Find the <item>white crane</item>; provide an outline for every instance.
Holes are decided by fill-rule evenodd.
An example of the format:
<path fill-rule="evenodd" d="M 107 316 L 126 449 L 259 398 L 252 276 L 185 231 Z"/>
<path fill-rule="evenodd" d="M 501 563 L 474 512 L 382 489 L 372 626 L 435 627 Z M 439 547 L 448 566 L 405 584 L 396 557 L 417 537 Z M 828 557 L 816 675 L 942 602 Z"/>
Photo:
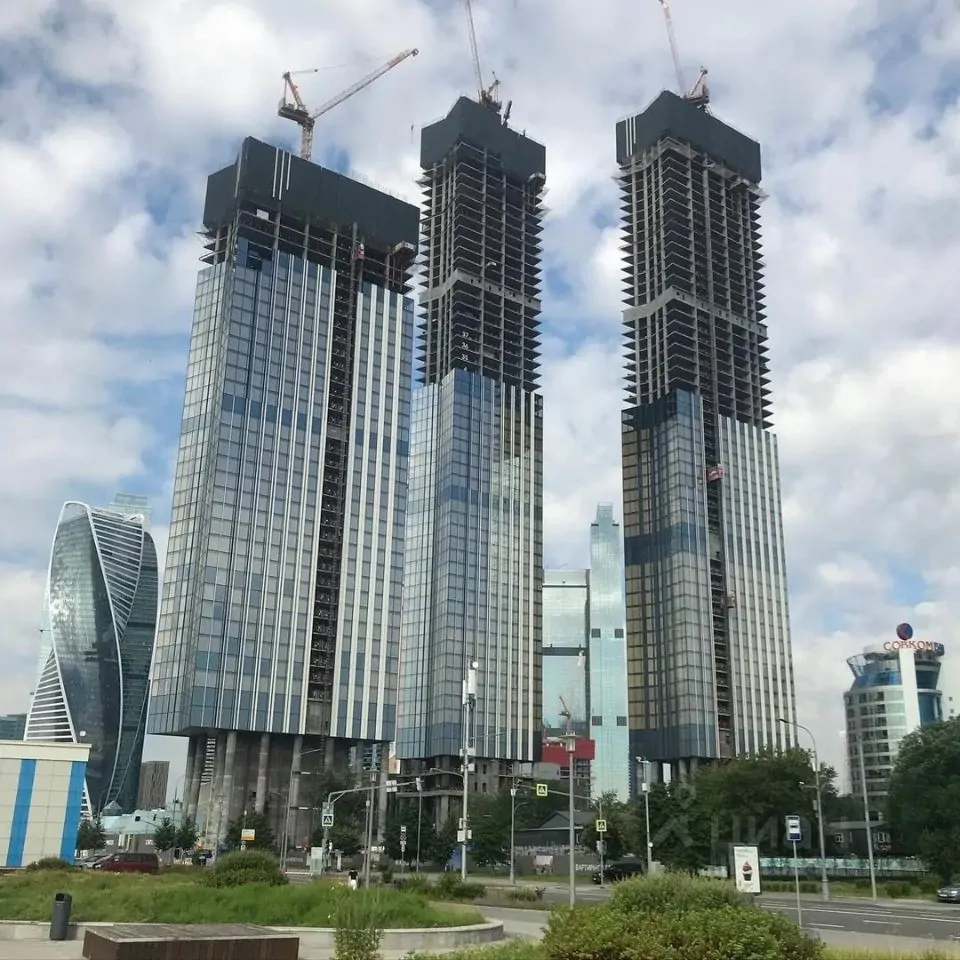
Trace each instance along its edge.
<path fill-rule="evenodd" d="M 471 52 L 478 92 L 478 102 L 499 114 L 502 106 L 496 95 L 501 83 L 493 73 L 493 80 L 489 86 L 485 86 L 481 65 L 477 41 L 471 0 L 464 0 L 464 7 L 467 20 Z M 512 104 L 512 100 L 507 106 L 504 116 L 504 124 L 509 118 Z"/>
<path fill-rule="evenodd" d="M 659 0 L 663 12 L 667 30 L 670 49 L 675 71 L 679 94 L 687 101 L 701 108 L 706 108 L 710 101 L 710 97 L 707 81 L 708 72 L 705 67 L 701 67 L 700 74 L 694 85 L 688 91 L 684 77 L 670 7 L 669 0 Z"/>
<path fill-rule="evenodd" d="M 415 47 L 401 52 L 312 112 L 307 107 L 293 78 L 297 75 L 318 72 L 318 69 L 298 71 L 288 71 L 283 74 L 284 88 L 283 95 L 278 107 L 278 116 L 291 120 L 299 125 L 302 131 L 300 157 L 306 160 L 311 160 L 315 124 L 317 119 L 368 86 L 384 74 L 408 58 L 417 56 L 419 52 Z M 286 98 L 289 92 L 291 99 Z"/>

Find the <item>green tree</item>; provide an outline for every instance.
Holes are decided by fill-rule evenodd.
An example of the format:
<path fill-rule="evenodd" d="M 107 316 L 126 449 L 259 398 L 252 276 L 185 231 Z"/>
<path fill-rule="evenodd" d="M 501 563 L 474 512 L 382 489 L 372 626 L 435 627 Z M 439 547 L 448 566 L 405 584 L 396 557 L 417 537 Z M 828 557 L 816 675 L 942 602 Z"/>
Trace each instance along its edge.
<path fill-rule="evenodd" d="M 713 850 L 714 816 L 712 807 L 698 795 L 696 784 L 699 776 L 690 781 L 652 784 L 649 796 L 650 824 L 653 858 L 671 870 L 694 873 L 711 862 Z M 645 813 L 642 798 L 637 806 L 642 842 L 641 849 L 646 857 Z"/>
<path fill-rule="evenodd" d="M 178 831 L 173 821 L 170 817 L 164 817 L 160 822 L 155 825 L 153 837 L 154 847 L 159 853 L 164 853 L 172 849 L 176 846 L 177 836 Z"/>
<path fill-rule="evenodd" d="M 472 833 L 471 854 L 474 863 L 482 867 L 504 863 L 509 860 L 510 818 L 510 798 L 508 793 L 505 795 L 486 795 L 472 796 L 468 809 L 470 829 Z"/>
<path fill-rule="evenodd" d="M 188 817 L 183 820 L 177 829 L 174 847 L 180 849 L 185 854 L 192 852 L 196 846 L 199 838 L 199 831 L 194 820 Z"/>
<path fill-rule="evenodd" d="M 242 843 L 242 831 L 246 829 L 255 831 L 254 840 L 245 842 L 247 849 L 272 850 L 275 846 L 275 835 L 265 812 L 247 812 L 229 824 L 226 836 L 226 845 L 232 849 L 239 849 Z"/>
<path fill-rule="evenodd" d="M 901 848 L 922 858 L 944 883 L 949 883 L 960 870 L 960 717 L 946 721 L 922 726 L 902 740 L 890 782 L 886 806 L 886 819 Z"/>
<path fill-rule="evenodd" d="M 101 821 L 98 817 L 92 820 L 88 819 L 82 820 L 79 826 L 76 844 L 78 850 L 87 850 L 98 851 L 106 848 L 106 835 Z"/>
<path fill-rule="evenodd" d="M 595 804 L 595 819 L 583 829 L 583 844 L 594 851 L 597 847 L 597 842 L 600 837 L 595 828 L 596 820 L 602 817 L 606 822 L 606 831 L 603 836 L 604 844 L 604 857 L 607 862 L 619 859 L 628 854 L 640 855 L 645 849 L 642 825 L 638 821 L 636 805 L 619 802 L 612 793 L 601 797 Z"/>

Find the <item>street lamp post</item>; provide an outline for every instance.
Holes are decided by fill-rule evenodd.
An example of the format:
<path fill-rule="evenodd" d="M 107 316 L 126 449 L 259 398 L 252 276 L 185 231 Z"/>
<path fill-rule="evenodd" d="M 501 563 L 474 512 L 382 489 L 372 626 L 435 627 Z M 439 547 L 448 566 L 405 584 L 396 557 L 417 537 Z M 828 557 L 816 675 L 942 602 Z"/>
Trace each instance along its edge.
<path fill-rule="evenodd" d="M 822 804 L 822 788 L 816 738 L 810 729 L 794 720 L 791 724 L 798 730 L 802 730 L 809 736 L 813 746 L 813 763 L 815 775 L 816 807 L 818 822 L 818 826 L 821 868 L 821 899 L 826 902 L 830 900 L 830 891 L 826 857 L 823 813 Z M 789 726 L 789 722 L 784 718 L 778 718 L 778 722 Z"/>
<path fill-rule="evenodd" d="M 417 836 L 417 859 L 416 872 L 420 873 L 421 849 L 422 808 L 423 798 L 423 782 L 421 777 L 417 776 L 415 780 L 418 794 L 418 813 Z"/>
<path fill-rule="evenodd" d="M 642 774 L 641 785 L 644 801 L 645 831 L 646 841 L 646 856 L 647 876 L 650 877 L 652 870 L 652 851 L 653 845 L 650 830 L 649 789 L 648 766 L 650 762 L 641 757 L 637 757 L 637 761 L 641 768 Z"/>
<path fill-rule="evenodd" d="M 872 838 L 872 829 L 870 817 L 869 799 L 866 780 L 864 756 L 861 736 L 857 734 L 856 738 L 864 815 L 868 860 L 872 899 L 877 900 L 876 874 Z"/>
<path fill-rule="evenodd" d="M 468 783 L 471 764 L 471 729 L 476 699 L 478 663 L 475 659 L 470 665 L 463 683 L 463 712 L 462 763 L 463 796 L 460 834 L 461 844 L 461 879 L 466 882 L 467 874 L 467 858 L 470 835 L 468 812 Z"/>
<path fill-rule="evenodd" d="M 518 790 L 515 780 L 510 790 L 511 802 L 510 846 L 510 874 L 509 881 L 511 885 L 515 884 L 515 820 L 516 798 Z"/>

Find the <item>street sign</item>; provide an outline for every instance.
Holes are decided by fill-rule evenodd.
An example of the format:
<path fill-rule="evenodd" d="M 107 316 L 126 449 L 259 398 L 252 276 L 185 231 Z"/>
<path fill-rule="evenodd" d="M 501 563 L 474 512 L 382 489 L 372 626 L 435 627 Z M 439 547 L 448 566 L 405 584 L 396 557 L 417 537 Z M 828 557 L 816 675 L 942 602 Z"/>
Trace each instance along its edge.
<path fill-rule="evenodd" d="M 330 828 L 334 826 L 334 814 L 331 812 L 323 812 L 321 822 L 322 827 L 326 828 Z"/>
<path fill-rule="evenodd" d="M 802 842 L 802 831 L 801 820 L 799 816 L 792 815 L 785 817 L 787 837 L 787 841 L 793 844 L 797 844 Z"/>
<path fill-rule="evenodd" d="M 607 832 L 607 821 L 604 819 L 597 819 L 595 822 L 595 828 L 597 833 L 600 834 Z"/>
<path fill-rule="evenodd" d="M 407 827 L 404 825 L 400 825 L 400 835 L 401 841 L 405 839 L 407 835 Z"/>
<path fill-rule="evenodd" d="M 241 841 L 245 843 L 249 842 L 253 842 L 255 840 L 256 830 L 248 828 L 241 829 Z"/>
<path fill-rule="evenodd" d="M 539 798 L 546 798 L 548 795 L 548 784 L 544 783 L 536 783 L 536 796 Z"/>
<path fill-rule="evenodd" d="M 401 853 L 405 853 L 407 845 L 407 844 L 406 840 L 401 840 L 400 843 Z"/>

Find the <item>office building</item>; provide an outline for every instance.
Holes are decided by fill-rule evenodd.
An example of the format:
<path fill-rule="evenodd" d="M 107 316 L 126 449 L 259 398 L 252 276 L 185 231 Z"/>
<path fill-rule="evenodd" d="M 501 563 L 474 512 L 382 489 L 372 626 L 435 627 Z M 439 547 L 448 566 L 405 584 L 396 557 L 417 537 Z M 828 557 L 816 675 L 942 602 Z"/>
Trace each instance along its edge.
<path fill-rule="evenodd" d="M 893 639 L 865 648 L 863 653 L 850 657 L 847 663 L 854 677 L 853 685 L 844 694 L 848 767 L 852 794 L 859 797 L 862 792 L 860 745 L 869 801 L 873 809 L 886 797 L 890 778 L 902 739 L 923 725 L 944 720 L 943 696 L 940 686 L 941 664 L 945 646 L 938 642 L 914 639 L 912 628 L 902 623 Z"/>
<path fill-rule="evenodd" d="M 208 838 L 223 839 L 228 824 L 245 810 L 268 811 L 278 837 L 288 825 L 285 810 L 297 804 L 301 768 L 346 763 L 394 736 L 415 306 L 407 295 L 420 227 L 417 207 L 249 137 L 233 163 L 208 177 L 203 218 L 204 252 L 196 294 L 156 659 L 150 731 L 189 738 L 184 790 L 185 813 L 205 824 Z M 299 835 L 296 814 L 288 826 Z"/>
<path fill-rule="evenodd" d="M 136 807 L 141 810 L 157 810 L 165 807 L 166 801 L 170 766 L 168 761 L 146 761 L 141 764 L 139 790 Z"/>
<path fill-rule="evenodd" d="M 596 743 L 593 770 L 594 795 L 615 793 L 622 802 L 630 797 L 630 741 L 628 725 L 626 638 L 626 618 L 624 590 L 623 544 L 620 525 L 614 520 L 612 504 L 600 504 L 590 532 L 589 649 L 589 675 L 590 737 Z"/>
<path fill-rule="evenodd" d="M 45 594 L 39 674 L 27 718 L 24 740 L 90 744 L 84 777 L 84 810 L 97 815 L 112 803 L 127 811 L 135 807 L 146 721 L 149 676 L 157 621 L 158 587 L 157 557 L 153 539 L 145 527 L 147 508 L 144 498 L 121 495 L 111 507 L 102 510 L 72 500 L 62 507 L 51 553 Z"/>
<path fill-rule="evenodd" d="M 83 810 L 88 758 L 92 748 L 90 743 L 0 741 L 0 867 L 20 868 L 45 858 L 59 858 L 71 863 L 75 860 L 77 836 Z"/>
<path fill-rule="evenodd" d="M 479 777 L 486 769 L 491 789 L 519 763 L 535 761 L 541 743 L 542 399 L 538 392 L 542 197 L 545 180 L 545 150 L 540 144 L 508 127 L 496 106 L 460 98 L 445 118 L 423 129 L 421 143 L 422 184 L 425 196 L 422 224 L 425 249 L 419 355 L 421 386 L 414 400 L 397 750 L 406 771 L 459 767 L 464 735 L 463 685 L 470 662 L 477 662 L 477 693 L 467 733 Z M 443 777 L 437 785 L 459 790 L 457 778 Z"/>
<path fill-rule="evenodd" d="M 683 777 L 698 764 L 794 743 L 794 728 L 776 721 L 796 717 L 777 447 L 772 430 L 760 233 L 760 145 L 708 113 L 703 105 L 664 91 L 644 111 L 616 124 L 616 146 L 624 230 L 627 403 L 622 420 L 630 754 L 652 762 L 651 773 Z"/>
<path fill-rule="evenodd" d="M 0 740 L 22 740 L 24 736 L 26 724 L 26 714 L 10 714 L 0 716 Z"/>
<path fill-rule="evenodd" d="M 544 570 L 542 597 L 542 675 L 543 737 L 561 737 L 567 730 L 566 716 L 561 715 L 565 704 L 570 712 L 574 731 L 578 737 L 588 737 L 589 727 L 588 720 L 589 698 L 587 663 L 587 650 L 589 639 L 589 618 L 590 570 Z"/>

